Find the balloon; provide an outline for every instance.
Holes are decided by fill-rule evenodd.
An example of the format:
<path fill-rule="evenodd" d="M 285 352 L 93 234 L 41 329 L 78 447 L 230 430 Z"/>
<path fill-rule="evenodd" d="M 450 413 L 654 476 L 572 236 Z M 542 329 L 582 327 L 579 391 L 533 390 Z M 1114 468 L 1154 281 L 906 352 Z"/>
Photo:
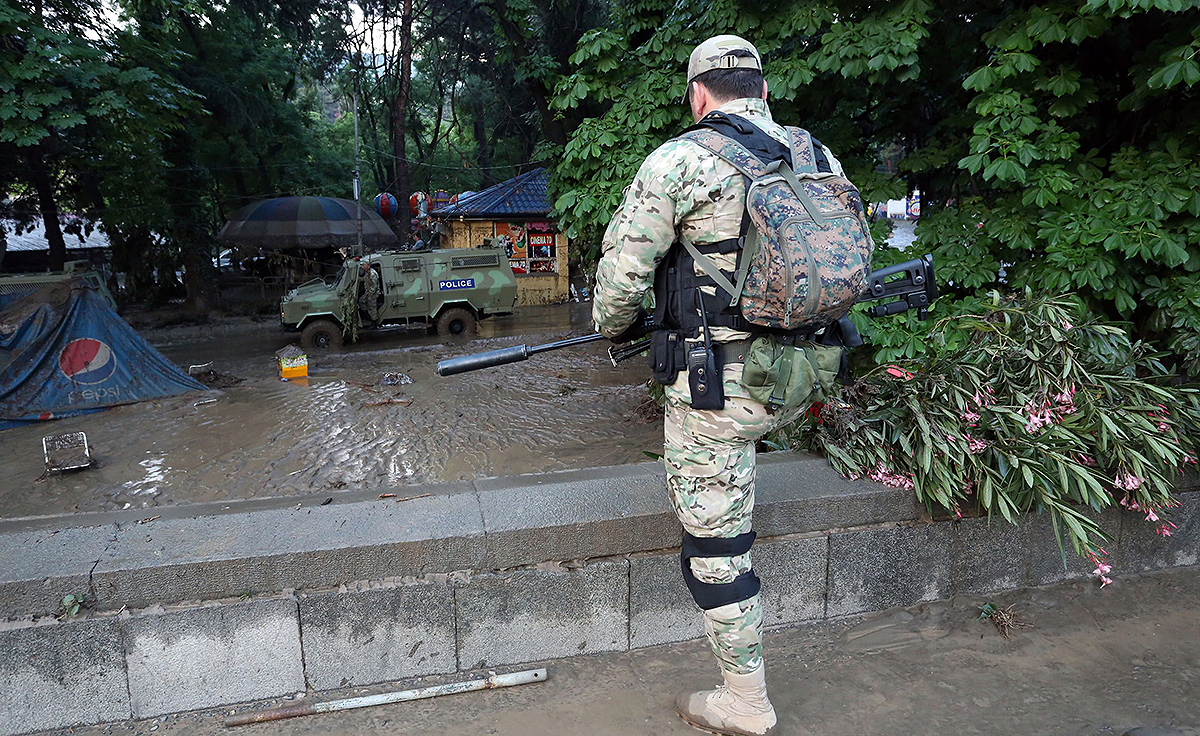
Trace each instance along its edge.
<path fill-rule="evenodd" d="M 395 214 L 398 209 L 398 203 L 396 197 L 389 193 L 385 192 L 378 194 L 375 198 L 375 203 L 376 209 L 383 219 L 388 220 Z"/>
<path fill-rule="evenodd" d="M 412 215 L 423 218 L 427 215 L 429 198 L 427 194 L 423 192 L 414 192 L 410 197 L 410 210 Z"/>

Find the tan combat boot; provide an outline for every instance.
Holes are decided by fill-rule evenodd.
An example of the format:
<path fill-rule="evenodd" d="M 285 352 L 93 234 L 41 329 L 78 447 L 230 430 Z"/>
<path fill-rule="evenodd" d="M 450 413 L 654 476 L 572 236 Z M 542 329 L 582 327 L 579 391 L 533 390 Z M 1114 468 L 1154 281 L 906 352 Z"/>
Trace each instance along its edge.
<path fill-rule="evenodd" d="M 750 674 L 724 673 L 725 683 L 712 690 L 681 693 L 676 700 L 676 707 L 683 720 L 693 727 L 716 734 L 732 736 L 762 736 L 775 733 L 773 728 L 777 721 L 775 711 L 767 696 L 765 681 L 765 669 L 761 667 Z"/>

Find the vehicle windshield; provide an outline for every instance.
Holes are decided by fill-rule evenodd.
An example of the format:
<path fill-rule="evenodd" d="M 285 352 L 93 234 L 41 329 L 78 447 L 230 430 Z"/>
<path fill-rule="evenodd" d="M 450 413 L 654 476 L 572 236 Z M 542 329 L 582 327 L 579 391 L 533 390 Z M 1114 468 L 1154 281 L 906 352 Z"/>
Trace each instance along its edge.
<path fill-rule="evenodd" d="M 348 269 L 348 263 L 344 262 L 337 272 L 331 277 L 327 277 L 325 280 L 325 284 L 330 287 L 334 287 L 342 283 L 343 278 L 345 277 Z"/>

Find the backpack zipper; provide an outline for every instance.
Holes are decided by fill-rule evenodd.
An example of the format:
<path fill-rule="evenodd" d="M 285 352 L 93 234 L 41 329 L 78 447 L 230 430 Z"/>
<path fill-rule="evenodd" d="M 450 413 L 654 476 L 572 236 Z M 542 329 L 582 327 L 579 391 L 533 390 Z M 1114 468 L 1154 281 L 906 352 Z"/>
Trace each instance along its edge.
<path fill-rule="evenodd" d="M 820 279 L 814 277 L 816 269 L 815 259 L 809 242 L 802 229 L 797 227 L 798 233 L 805 256 L 807 268 L 805 275 L 808 283 L 804 312 L 812 312 L 821 288 Z M 785 272 L 788 285 L 786 308 L 784 318 L 784 327 L 789 329 L 795 298 L 795 285 L 794 274 L 790 257 L 785 259 Z M 802 223 L 811 222 L 813 220 L 795 217 L 784 221 L 779 230 L 784 231 L 794 223 Z"/>

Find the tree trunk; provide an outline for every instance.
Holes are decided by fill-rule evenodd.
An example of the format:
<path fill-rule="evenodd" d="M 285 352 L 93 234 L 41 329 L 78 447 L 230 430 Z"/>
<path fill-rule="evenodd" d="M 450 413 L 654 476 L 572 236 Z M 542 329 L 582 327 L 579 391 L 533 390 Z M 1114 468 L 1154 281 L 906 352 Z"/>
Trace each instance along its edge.
<path fill-rule="evenodd" d="M 172 223 L 168 237 L 178 246 L 185 272 L 185 284 L 187 291 L 187 306 L 200 314 L 216 308 L 219 303 L 215 271 L 212 259 L 214 254 L 212 227 L 205 206 L 191 204 L 206 188 L 205 178 L 201 175 L 193 154 L 195 143 L 188 131 L 182 130 L 170 135 L 164 146 L 164 157 L 172 169 L 167 176 L 167 192 L 171 202 Z"/>
<path fill-rule="evenodd" d="M 400 48 L 401 64 L 398 91 L 394 99 L 391 114 L 393 153 L 395 168 L 395 177 L 393 189 L 398 200 L 399 208 L 402 215 L 397 223 L 393 224 L 402 243 L 406 240 L 410 227 L 410 217 L 407 213 L 410 190 L 409 172 L 406 153 L 407 111 L 411 85 L 412 47 L 412 0 L 403 0 L 401 24 L 401 43 Z"/>
<path fill-rule="evenodd" d="M 54 187 L 44 142 L 32 151 L 30 156 L 31 174 L 39 200 L 39 208 L 49 246 L 49 268 L 53 271 L 64 270 L 66 258 L 66 246 L 59 219 L 59 214 L 54 192 Z"/>
<path fill-rule="evenodd" d="M 534 77 L 527 77 L 524 82 L 538 110 L 542 124 L 542 131 L 547 140 L 557 145 L 566 146 L 569 135 L 566 127 L 549 105 L 553 93 L 542 80 Z M 516 66 L 529 57 L 530 44 L 523 31 L 510 17 L 507 0 L 482 3 L 493 10 L 499 27 L 505 39 Z"/>
<path fill-rule="evenodd" d="M 476 95 L 472 102 L 473 128 L 473 134 L 476 141 L 476 164 L 481 170 L 481 187 L 486 188 L 495 183 L 490 168 L 491 161 L 489 144 L 484 117 L 484 110 L 482 100 L 482 95 Z"/>

